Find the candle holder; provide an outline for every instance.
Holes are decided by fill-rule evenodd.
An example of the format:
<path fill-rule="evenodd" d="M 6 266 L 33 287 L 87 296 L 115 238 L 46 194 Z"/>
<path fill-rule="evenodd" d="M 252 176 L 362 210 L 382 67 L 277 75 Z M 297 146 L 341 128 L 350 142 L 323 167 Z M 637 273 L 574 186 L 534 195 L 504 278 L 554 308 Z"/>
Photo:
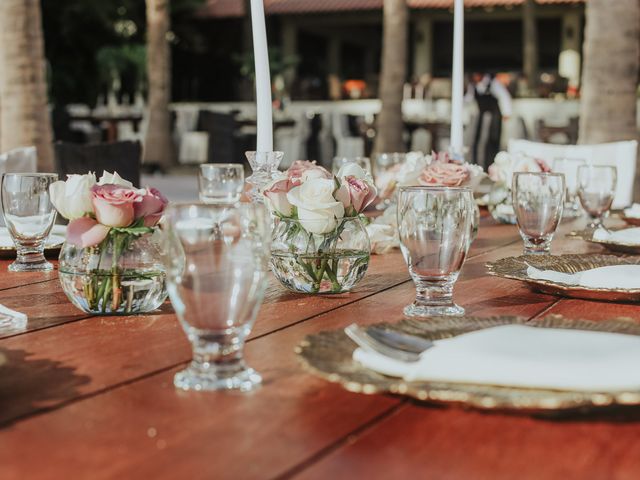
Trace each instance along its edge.
<path fill-rule="evenodd" d="M 261 193 L 264 187 L 278 175 L 278 167 L 284 157 L 284 153 L 279 151 L 273 152 L 263 152 L 249 151 L 245 153 L 253 172 L 252 175 L 246 178 L 246 182 L 252 186 L 248 193 L 252 202 L 264 203 Z"/>

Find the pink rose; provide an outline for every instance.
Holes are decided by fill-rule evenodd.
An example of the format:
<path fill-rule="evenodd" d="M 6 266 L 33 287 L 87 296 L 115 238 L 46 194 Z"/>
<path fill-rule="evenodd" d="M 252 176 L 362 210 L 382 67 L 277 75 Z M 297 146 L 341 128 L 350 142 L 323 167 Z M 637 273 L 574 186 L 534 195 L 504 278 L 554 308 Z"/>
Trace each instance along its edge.
<path fill-rule="evenodd" d="M 289 168 L 286 172 L 287 176 L 295 183 L 300 183 L 308 178 L 324 178 L 329 179 L 333 178 L 333 175 L 323 167 L 317 165 L 315 161 L 296 160 Z"/>
<path fill-rule="evenodd" d="M 352 207 L 354 215 L 360 213 L 376 198 L 377 191 L 375 187 L 371 185 L 363 179 L 359 179 L 353 176 L 346 176 L 341 179 L 341 185 L 335 194 L 336 199 L 344 205 L 346 212 Z"/>
<path fill-rule="evenodd" d="M 263 191 L 263 195 L 268 199 L 268 203 L 271 210 L 280 215 L 286 217 L 291 216 L 293 212 L 293 208 L 287 197 L 287 193 L 295 186 L 294 181 L 288 177 L 279 177 L 270 183 Z"/>
<path fill-rule="evenodd" d="M 469 177 L 469 172 L 465 166 L 452 163 L 438 163 L 429 165 L 421 174 L 419 180 L 420 184 L 424 186 L 439 186 L 456 187 L 462 185 Z"/>
<path fill-rule="evenodd" d="M 89 247 L 97 245 L 103 241 L 110 231 L 110 227 L 98 223 L 95 219 L 88 217 L 80 217 L 69 222 L 67 228 L 66 241 L 81 248 Z"/>
<path fill-rule="evenodd" d="M 545 160 L 538 158 L 534 158 L 534 160 L 537 164 L 540 169 L 541 172 L 547 172 L 545 173 L 551 172 L 551 169 Z"/>
<path fill-rule="evenodd" d="M 124 186 L 109 184 L 104 185 L 96 185 L 91 188 L 93 206 L 98 222 L 109 227 L 126 227 L 132 224 L 135 218 L 134 204 L 142 201 L 144 190 L 140 190 Z"/>
<path fill-rule="evenodd" d="M 154 188 L 147 188 L 145 194 L 140 202 L 134 203 L 134 215 L 136 220 L 144 217 L 144 226 L 149 227 L 153 227 L 159 222 L 168 203 L 167 198 Z"/>

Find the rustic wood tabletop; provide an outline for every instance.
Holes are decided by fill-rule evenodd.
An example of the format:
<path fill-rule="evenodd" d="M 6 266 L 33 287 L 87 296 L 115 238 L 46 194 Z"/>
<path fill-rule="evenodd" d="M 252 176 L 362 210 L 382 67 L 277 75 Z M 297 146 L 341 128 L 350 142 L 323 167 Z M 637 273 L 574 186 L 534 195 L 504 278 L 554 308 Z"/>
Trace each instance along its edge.
<path fill-rule="evenodd" d="M 640 431 L 634 411 L 552 419 L 432 405 L 397 396 L 355 394 L 307 373 L 294 353 L 295 346 L 308 334 L 357 322 L 361 324 L 401 320 L 403 307 L 413 299 L 415 289 L 399 252 L 372 257 L 369 273 L 353 293 L 333 296 L 305 296 L 287 292 L 272 279 L 246 351 L 248 363 L 263 375 L 264 384 L 253 393 L 186 393 L 173 388 L 173 375 L 191 359 L 191 349 L 168 301 L 155 314 L 125 317 L 90 317 L 76 309 L 63 294 L 56 273 L 8 273 L 6 259 L 0 262 L 0 303 L 29 315 L 27 330 L 0 328 L 0 352 L 8 361 L 0 367 L 0 479 L 135 478 L 271 479 L 278 478 L 417 478 L 462 479 L 637 478 L 640 474 Z M 455 300 L 474 316 L 515 315 L 535 319 L 550 313 L 595 320 L 624 316 L 640 321 L 640 306 L 566 299 L 532 292 L 522 283 L 486 275 L 485 262 L 522 253 L 522 242 L 514 226 L 498 225 L 486 217 L 455 289 Z M 600 247 L 563 236 L 574 225 L 564 224 L 553 245 L 554 253 L 601 252 Z"/>

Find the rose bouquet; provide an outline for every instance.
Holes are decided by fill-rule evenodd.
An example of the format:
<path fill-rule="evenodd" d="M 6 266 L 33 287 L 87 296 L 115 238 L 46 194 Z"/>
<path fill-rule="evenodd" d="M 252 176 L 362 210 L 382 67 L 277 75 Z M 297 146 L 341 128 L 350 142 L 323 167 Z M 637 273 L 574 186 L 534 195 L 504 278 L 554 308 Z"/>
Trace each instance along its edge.
<path fill-rule="evenodd" d="M 152 237 L 167 205 L 167 199 L 155 188 L 138 189 L 115 173 L 105 172 L 97 182 L 94 172 L 84 175 L 69 175 L 66 181 L 59 181 L 51 185 L 50 192 L 52 202 L 59 213 L 69 221 L 65 244 L 60 254 L 59 275 L 63 288 L 72 302 L 81 309 L 93 313 L 135 313 L 155 309 L 166 297 L 164 282 L 164 268 L 160 260 L 159 252 Z"/>
<path fill-rule="evenodd" d="M 516 218 L 512 203 L 511 189 L 512 177 L 515 172 L 548 172 L 551 170 L 544 160 L 531 157 L 521 154 L 517 154 L 513 155 L 503 151 L 497 154 L 492 165 L 488 169 L 489 177 L 494 183 L 491 192 L 487 194 L 480 199 L 480 203 L 486 205 L 494 219 L 500 222 L 514 224 L 516 223 Z"/>
<path fill-rule="evenodd" d="M 266 203 L 276 220 L 272 244 L 272 270 L 283 285 L 295 291 L 309 293 L 334 293 L 348 291 L 363 277 L 368 265 L 370 250 L 369 240 L 359 215 L 376 198 L 376 190 L 370 177 L 361 167 L 354 163 L 344 165 L 336 176 L 312 162 L 296 161 L 286 172 L 272 181 L 262 192 Z"/>

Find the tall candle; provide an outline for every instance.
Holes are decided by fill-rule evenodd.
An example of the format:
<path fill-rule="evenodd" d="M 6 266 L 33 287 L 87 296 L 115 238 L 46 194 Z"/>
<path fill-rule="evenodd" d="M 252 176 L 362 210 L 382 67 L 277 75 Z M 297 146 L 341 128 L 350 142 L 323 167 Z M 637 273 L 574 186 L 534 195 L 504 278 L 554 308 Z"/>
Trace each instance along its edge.
<path fill-rule="evenodd" d="M 255 76 L 257 111 L 257 152 L 273 152 L 272 96 L 271 98 L 271 86 L 265 17 L 263 0 L 251 0 L 251 13 L 255 67 Z"/>
<path fill-rule="evenodd" d="M 463 136 L 463 118 L 462 120 L 464 87 L 463 83 L 464 67 L 464 0 L 455 0 L 454 15 L 453 65 L 452 72 L 452 106 L 450 139 L 451 153 L 457 156 L 462 157 L 464 153 Z"/>

